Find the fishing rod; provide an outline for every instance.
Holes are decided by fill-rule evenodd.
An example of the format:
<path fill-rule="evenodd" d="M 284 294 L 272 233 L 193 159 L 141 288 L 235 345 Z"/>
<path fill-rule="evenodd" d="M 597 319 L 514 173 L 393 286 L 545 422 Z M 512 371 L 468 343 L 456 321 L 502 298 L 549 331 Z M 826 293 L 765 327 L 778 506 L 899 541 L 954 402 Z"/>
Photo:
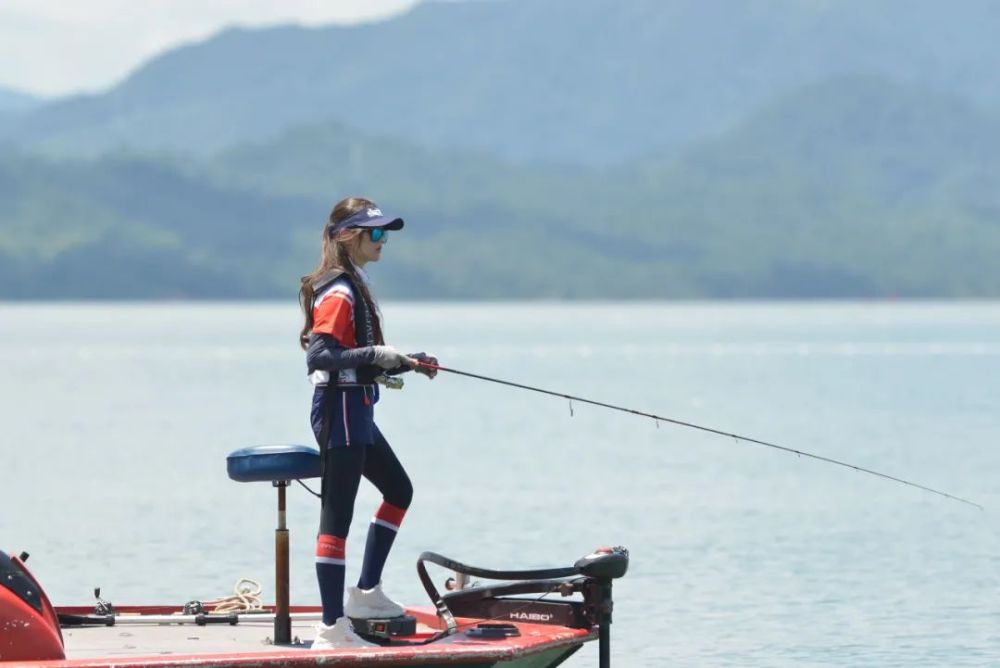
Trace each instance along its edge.
<path fill-rule="evenodd" d="M 652 419 L 658 423 L 665 422 L 743 441 L 814 459 L 872 475 L 919 489 L 972 506 L 982 511 L 984 507 L 977 503 L 951 494 L 904 479 L 828 457 L 757 439 L 744 436 L 680 420 L 558 392 L 441 366 L 423 361 L 417 361 L 420 367 L 435 370 L 540 393 L 569 400 L 571 413 L 573 401 L 597 406 Z"/>

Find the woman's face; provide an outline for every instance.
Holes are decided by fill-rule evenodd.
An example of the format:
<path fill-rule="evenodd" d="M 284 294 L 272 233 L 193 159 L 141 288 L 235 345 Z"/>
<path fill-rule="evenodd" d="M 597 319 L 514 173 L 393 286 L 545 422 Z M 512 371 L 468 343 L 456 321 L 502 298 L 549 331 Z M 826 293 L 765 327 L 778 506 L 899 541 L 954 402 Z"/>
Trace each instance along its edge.
<path fill-rule="evenodd" d="M 363 229 L 361 233 L 357 238 L 354 255 L 353 259 L 358 266 L 362 266 L 368 262 L 376 262 L 380 259 L 382 249 L 387 239 L 388 235 L 384 230 L 379 241 L 374 243 L 371 239 L 370 229 Z"/>

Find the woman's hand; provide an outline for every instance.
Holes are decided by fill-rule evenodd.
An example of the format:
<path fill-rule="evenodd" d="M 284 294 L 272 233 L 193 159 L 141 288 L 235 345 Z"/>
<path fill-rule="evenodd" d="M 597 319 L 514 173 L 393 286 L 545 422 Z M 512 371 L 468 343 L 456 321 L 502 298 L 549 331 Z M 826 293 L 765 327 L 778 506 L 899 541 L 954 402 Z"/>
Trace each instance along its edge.
<path fill-rule="evenodd" d="M 411 367 L 417 372 L 422 374 L 433 380 L 439 371 L 435 368 L 438 364 L 438 360 L 435 355 L 421 352 L 409 354 L 409 357 L 418 363 Z M 424 364 L 429 365 L 431 366 L 424 366 Z"/>

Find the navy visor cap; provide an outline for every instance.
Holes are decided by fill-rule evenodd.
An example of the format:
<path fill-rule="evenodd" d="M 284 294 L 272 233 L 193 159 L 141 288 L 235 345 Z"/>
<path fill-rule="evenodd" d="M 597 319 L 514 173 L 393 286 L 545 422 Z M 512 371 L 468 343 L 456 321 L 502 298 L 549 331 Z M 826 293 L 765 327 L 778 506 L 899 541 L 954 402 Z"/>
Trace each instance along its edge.
<path fill-rule="evenodd" d="M 340 222 L 331 228 L 330 232 L 331 236 L 344 229 L 359 228 L 382 228 L 395 231 L 403 228 L 404 222 L 402 218 L 395 218 L 384 215 L 380 208 L 373 207 L 367 207 Z"/>

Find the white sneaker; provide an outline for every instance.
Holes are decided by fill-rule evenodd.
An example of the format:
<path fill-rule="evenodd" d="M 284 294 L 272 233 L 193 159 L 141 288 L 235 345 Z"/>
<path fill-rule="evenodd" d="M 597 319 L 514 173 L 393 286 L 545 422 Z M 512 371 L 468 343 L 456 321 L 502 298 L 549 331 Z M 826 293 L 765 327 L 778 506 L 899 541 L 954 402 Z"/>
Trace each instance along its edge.
<path fill-rule="evenodd" d="M 347 649 L 358 649 L 379 646 L 363 639 L 355 632 L 348 618 L 344 616 L 337 619 L 333 625 L 326 625 L 321 622 L 315 626 L 316 636 L 311 646 L 312 650 Z"/>
<path fill-rule="evenodd" d="M 405 612 L 404 607 L 384 595 L 381 582 L 372 589 L 366 591 L 353 586 L 348 588 L 348 600 L 345 606 L 345 616 L 360 619 L 385 619 L 403 616 Z"/>

